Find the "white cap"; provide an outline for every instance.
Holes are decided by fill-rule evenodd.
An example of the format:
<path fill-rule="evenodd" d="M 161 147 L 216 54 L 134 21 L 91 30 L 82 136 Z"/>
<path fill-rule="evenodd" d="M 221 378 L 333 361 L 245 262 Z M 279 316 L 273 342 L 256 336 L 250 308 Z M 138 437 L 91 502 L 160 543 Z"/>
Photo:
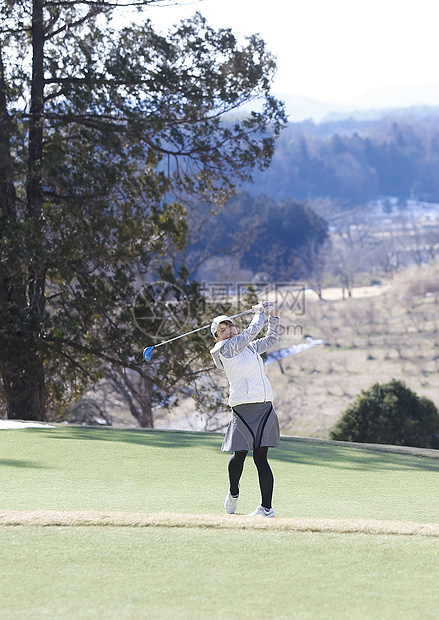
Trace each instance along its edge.
<path fill-rule="evenodd" d="M 225 315 L 220 315 L 216 317 L 212 320 L 211 327 L 211 331 L 213 336 L 215 336 L 217 331 L 218 325 L 223 322 L 229 322 L 233 324 L 234 324 L 233 320 L 227 316 Z"/>

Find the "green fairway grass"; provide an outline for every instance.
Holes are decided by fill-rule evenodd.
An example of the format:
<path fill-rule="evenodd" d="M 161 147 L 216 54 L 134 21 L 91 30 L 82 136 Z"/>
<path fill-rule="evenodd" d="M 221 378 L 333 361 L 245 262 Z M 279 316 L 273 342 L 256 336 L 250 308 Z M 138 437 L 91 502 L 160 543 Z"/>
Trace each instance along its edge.
<path fill-rule="evenodd" d="M 50 429 L 7 430 L 0 432 L 0 516 L 12 511 L 39 511 L 44 523 L 44 511 L 95 511 L 137 513 L 179 513 L 178 526 L 57 526 L 0 526 L 0 617 L 9 620 L 47 617 L 53 619 L 233 618 L 386 619 L 437 618 L 439 606 L 439 536 L 353 533 L 308 532 L 252 529 L 252 518 L 247 529 L 226 529 L 194 525 L 193 515 L 222 515 L 229 455 L 220 452 L 222 436 L 214 434 L 58 427 Z M 418 451 L 424 457 L 331 442 L 282 438 L 280 449 L 269 450 L 275 481 L 274 507 L 280 523 L 286 518 L 324 520 L 331 519 L 439 523 L 438 453 Z M 253 511 L 260 501 L 255 467 L 249 454 L 242 481 L 238 513 Z M 240 517 L 225 516 L 231 522 Z"/>
<path fill-rule="evenodd" d="M 227 464 L 230 454 L 220 452 L 222 435 L 161 431 L 137 431 L 60 427 L 52 429 L 9 430 L 0 432 L 1 508 L 15 510 L 51 509 L 56 510 L 107 510 L 145 512 L 159 512 L 222 513 L 224 496 L 227 490 Z M 274 506 L 277 516 L 284 517 L 385 519 L 424 522 L 437 522 L 439 511 L 438 474 L 439 458 L 424 458 L 318 441 L 311 442 L 283 439 L 280 448 L 269 450 L 275 481 Z M 260 502 L 256 470 L 250 455 L 245 463 L 238 513 L 250 513 Z"/>
<path fill-rule="evenodd" d="M 0 580 L 0 596 L 3 619 L 14 620 L 33 618 L 70 619 L 139 619 L 147 618 L 184 619 L 273 618 L 323 620 L 341 619 L 354 620 L 436 619 L 439 602 L 437 582 L 439 553 L 439 539 L 415 536 L 368 536 L 345 534 L 271 534 L 265 531 L 222 531 L 191 529 L 95 527 L 7 528 L 1 532 L 2 564 Z"/>

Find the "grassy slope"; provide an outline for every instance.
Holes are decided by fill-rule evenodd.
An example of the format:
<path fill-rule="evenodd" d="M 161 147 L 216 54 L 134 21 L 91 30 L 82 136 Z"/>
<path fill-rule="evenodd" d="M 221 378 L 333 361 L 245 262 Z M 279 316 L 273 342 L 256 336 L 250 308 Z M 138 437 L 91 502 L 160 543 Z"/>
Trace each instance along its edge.
<path fill-rule="evenodd" d="M 437 590 L 439 539 L 423 536 L 396 536 L 189 528 L 39 527 L 0 527 L 2 558 L 0 572 L 0 597 L 4 618 L 50 617 L 55 618 L 257 618 L 433 618 L 439 603 Z M 68 428 L 4 431 L 0 435 L 1 508 L 5 510 L 91 510 L 143 512 L 221 513 L 226 484 L 227 455 L 220 453 L 220 435 Z M 438 523 L 439 499 L 436 489 L 439 460 L 318 442 L 284 440 L 279 450 L 272 450 L 272 463 L 276 478 L 275 507 L 279 517 L 386 519 Z M 251 511 L 259 501 L 254 466 L 248 461 L 242 484 L 240 512 Z"/>
<path fill-rule="evenodd" d="M 282 309 L 282 322 L 284 327 L 302 325 L 304 334 L 325 339 L 329 346 L 319 347 L 284 360 L 282 364 L 283 375 L 277 363 L 271 365 L 266 369 L 274 390 L 276 406 L 285 434 L 328 438 L 330 429 L 361 390 L 367 389 L 376 382 L 384 383 L 394 378 L 405 381 L 409 388 L 430 399 L 439 407 L 439 383 L 437 379 L 439 368 L 439 262 L 423 269 L 412 269 L 398 275 L 387 285 L 379 288 L 371 287 L 369 291 L 353 291 L 353 298 L 341 299 L 340 290 L 337 298 L 324 290 L 324 302 L 307 298 L 302 317 Z M 300 339 L 291 332 L 282 338 L 281 346 L 289 346 Z M 366 292 L 375 294 L 361 297 Z"/>

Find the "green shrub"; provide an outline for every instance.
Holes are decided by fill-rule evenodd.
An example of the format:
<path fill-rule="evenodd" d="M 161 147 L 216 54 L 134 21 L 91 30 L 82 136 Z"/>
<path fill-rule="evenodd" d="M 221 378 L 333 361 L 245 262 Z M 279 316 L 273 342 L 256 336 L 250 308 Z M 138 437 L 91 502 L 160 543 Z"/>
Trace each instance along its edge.
<path fill-rule="evenodd" d="M 367 390 L 363 390 L 345 412 L 342 417 L 330 432 L 331 439 L 335 440 L 371 443 L 400 445 L 429 448 L 439 448 L 439 411 L 433 402 L 425 397 L 420 397 L 408 388 L 403 382 L 393 379 L 386 384 L 375 384 Z"/>

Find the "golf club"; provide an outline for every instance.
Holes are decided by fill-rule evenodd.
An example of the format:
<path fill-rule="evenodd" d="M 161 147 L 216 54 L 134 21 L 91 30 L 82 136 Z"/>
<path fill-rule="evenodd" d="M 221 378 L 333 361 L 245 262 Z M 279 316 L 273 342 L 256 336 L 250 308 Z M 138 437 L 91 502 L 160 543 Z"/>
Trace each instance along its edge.
<path fill-rule="evenodd" d="M 148 362 L 151 360 L 153 349 L 158 347 L 169 343 L 181 338 L 192 334 L 205 329 L 209 328 L 211 324 L 203 326 L 191 331 L 162 342 L 153 346 L 147 347 L 143 350 L 143 357 L 146 362 Z M 234 315 L 228 318 L 232 319 L 247 314 L 255 312 L 252 308 L 245 311 Z M 271 307 L 273 304 L 273 302 L 262 302 L 260 305 L 265 308 L 266 307 Z"/>

